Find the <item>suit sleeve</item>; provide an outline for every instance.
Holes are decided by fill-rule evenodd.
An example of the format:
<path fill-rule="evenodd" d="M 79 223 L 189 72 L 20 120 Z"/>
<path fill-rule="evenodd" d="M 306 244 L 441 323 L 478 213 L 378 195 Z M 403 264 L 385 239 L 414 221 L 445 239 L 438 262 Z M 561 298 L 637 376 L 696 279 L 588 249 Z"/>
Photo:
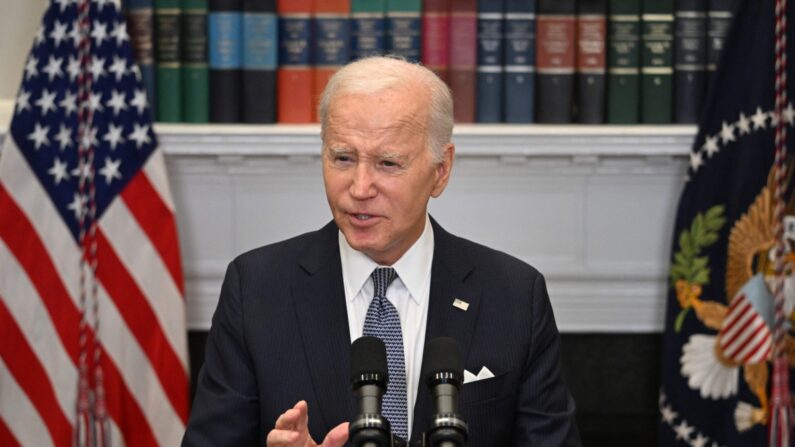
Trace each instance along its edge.
<path fill-rule="evenodd" d="M 256 380 L 246 344 L 243 322 L 244 304 L 241 295 L 241 281 L 237 267 L 234 261 L 228 268 L 222 286 L 219 302 L 212 320 L 212 326 L 206 343 L 205 362 L 199 374 L 196 393 L 186 432 L 182 442 L 183 447 L 263 445 L 259 423 L 259 406 Z"/>
<path fill-rule="evenodd" d="M 582 446 L 574 418 L 575 404 L 565 384 L 561 365 L 560 340 L 543 275 L 537 274 L 534 282 L 531 302 L 532 338 L 517 402 L 517 408 L 514 441 L 514 446 L 530 446 L 569 447 Z"/>

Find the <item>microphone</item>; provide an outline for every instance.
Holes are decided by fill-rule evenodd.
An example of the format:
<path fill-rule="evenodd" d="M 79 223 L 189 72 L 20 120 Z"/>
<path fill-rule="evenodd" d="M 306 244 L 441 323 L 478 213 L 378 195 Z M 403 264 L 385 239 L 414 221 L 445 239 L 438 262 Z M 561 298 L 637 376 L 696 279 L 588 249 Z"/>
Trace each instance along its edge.
<path fill-rule="evenodd" d="M 458 393 L 463 381 L 463 363 L 460 349 L 456 341 L 449 337 L 439 337 L 431 340 L 426 344 L 423 357 L 422 376 L 425 382 L 432 392 L 435 410 L 429 428 L 426 432 L 426 439 L 429 447 L 458 447 L 465 446 L 468 438 L 468 427 L 466 423 L 457 412 Z"/>
<path fill-rule="evenodd" d="M 364 336 L 354 341 L 351 346 L 351 380 L 352 388 L 357 396 L 359 410 L 358 414 L 349 426 L 349 440 L 354 447 L 387 447 L 391 445 L 391 437 L 389 421 L 381 414 L 381 403 L 383 395 L 387 389 L 388 375 L 388 369 L 386 349 L 383 341 L 376 337 Z"/>

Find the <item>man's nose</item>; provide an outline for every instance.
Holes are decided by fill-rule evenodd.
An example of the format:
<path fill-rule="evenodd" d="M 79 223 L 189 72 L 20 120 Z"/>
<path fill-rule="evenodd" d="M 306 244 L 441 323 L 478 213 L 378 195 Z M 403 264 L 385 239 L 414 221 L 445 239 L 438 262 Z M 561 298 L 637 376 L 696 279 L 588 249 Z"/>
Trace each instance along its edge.
<path fill-rule="evenodd" d="M 371 167 L 367 163 L 359 162 L 356 166 L 350 188 L 350 195 L 357 199 L 365 199 L 373 197 L 376 193 L 375 180 L 374 173 Z"/>

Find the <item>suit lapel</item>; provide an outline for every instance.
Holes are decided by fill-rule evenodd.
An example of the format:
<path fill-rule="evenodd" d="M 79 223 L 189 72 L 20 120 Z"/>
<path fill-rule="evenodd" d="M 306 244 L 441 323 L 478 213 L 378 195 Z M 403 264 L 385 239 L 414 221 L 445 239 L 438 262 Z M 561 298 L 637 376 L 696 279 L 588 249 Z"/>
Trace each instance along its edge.
<path fill-rule="evenodd" d="M 470 277 L 474 267 L 466 254 L 461 252 L 461 244 L 455 242 L 455 238 L 444 230 L 432 219 L 435 243 L 431 277 L 431 284 L 425 342 L 440 336 L 452 337 L 459 343 L 464 361 L 468 356 L 478 314 L 481 293 L 472 280 L 467 281 Z M 411 439 L 420 439 L 432 412 L 432 396 L 421 377 L 414 412 L 414 421 Z M 456 298 L 468 304 L 467 310 L 463 310 L 453 305 Z"/>
<path fill-rule="evenodd" d="M 292 284 L 293 298 L 309 370 L 313 382 L 314 392 L 319 404 L 321 414 L 328 430 L 341 421 L 349 419 L 354 410 L 349 378 L 350 336 L 337 237 L 337 227 L 332 222 L 319 231 L 320 240 L 310 246 L 299 262 L 301 268 L 296 280 Z"/>

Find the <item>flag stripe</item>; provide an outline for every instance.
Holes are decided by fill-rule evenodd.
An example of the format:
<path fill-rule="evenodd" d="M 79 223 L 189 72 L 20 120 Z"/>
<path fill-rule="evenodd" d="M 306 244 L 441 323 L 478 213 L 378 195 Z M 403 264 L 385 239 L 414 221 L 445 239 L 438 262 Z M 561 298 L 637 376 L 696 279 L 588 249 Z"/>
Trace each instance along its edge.
<path fill-rule="evenodd" d="M 5 423 L 3 417 L 0 417 L 0 446 L 11 447 L 19 447 L 20 445 L 19 443 Z"/>
<path fill-rule="evenodd" d="M 755 319 L 755 312 L 749 311 L 743 315 L 742 319 L 738 319 L 738 323 L 732 330 L 727 332 L 722 339 L 722 345 L 724 348 L 733 344 L 736 339 L 742 336 L 742 335 L 749 326 L 754 323 Z"/>
<path fill-rule="evenodd" d="M 184 296 L 183 274 L 181 268 L 180 256 L 174 216 L 172 211 L 167 207 L 142 171 L 132 179 L 121 195 L 127 207 L 151 242 L 165 265 L 179 291 L 180 298 Z"/>
<path fill-rule="evenodd" d="M 65 447 L 69 447 L 72 434 L 70 421 L 61 410 L 59 405 L 53 405 L 58 399 L 44 369 L 32 351 L 16 322 L 5 305 L 3 296 L 0 296 L 0 341 L 0 355 L 9 371 L 13 375 L 19 386 L 28 397 L 42 419 L 56 445 Z"/>
<path fill-rule="evenodd" d="M 141 408 L 134 398 L 132 393 L 122 381 L 119 369 L 108 357 L 106 350 L 101 360 L 103 370 L 106 393 L 106 404 L 110 415 L 117 423 L 123 435 L 125 443 L 130 446 L 152 447 L 158 445 L 151 428 L 144 416 Z"/>
<path fill-rule="evenodd" d="M 60 279 L 46 249 L 27 219 L 8 194 L 0 181 L 0 207 L 3 211 L 4 218 L 0 220 L 0 239 L 4 240 L 8 248 L 25 271 L 37 273 L 30 276 L 32 283 L 45 306 L 67 351 L 76 365 L 78 354 L 78 333 L 76 329 L 79 325 L 80 317 L 77 309 L 72 306 L 72 300 Z"/>
<path fill-rule="evenodd" d="M 185 315 L 185 303 L 182 293 L 177 287 L 152 243 L 131 214 L 124 201 L 117 200 L 107 210 L 101 222 L 100 227 L 111 245 L 118 260 L 130 275 L 140 290 L 142 296 L 157 319 L 147 324 L 158 324 L 158 330 L 162 330 L 172 349 L 180 359 L 187 359 L 187 343 L 184 318 L 175 317 Z M 182 367 L 187 372 L 187 364 L 183 361 Z"/>
<path fill-rule="evenodd" d="M 21 445 L 26 446 L 44 447 L 54 445 L 46 426 L 26 395 L 15 380 L 2 358 L 0 358 L 0 399 L 4 402 L 0 406 L 0 419 L 4 420 L 6 425 Z"/>
<path fill-rule="evenodd" d="M 752 324 L 747 331 L 744 332 L 741 337 L 738 337 L 737 341 L 730 346 L 725 354 L 733 358 L 739 359 L 745 356 L 749 349 L 753 348 L 757 341 L 757 337 L 763 337 L 768 330 L 763 320 L 756 315 Z"/>
<path fill-rule="evenodd" d="M 751 304 L 742 297 L 735 299 L 735 301 L 739 303 L 738 308 L 734 311 L 729 313 L 721 331 L 725 337 L 732 337 L 745 320 L 752 314 L 751 309 Z"/>
<path fill-rule="evenodd" d="M 49 378 L 46 385 L 54 388 L 61 411 L 73 423 L 76 398 L 77 373 L 72 360 L 63 346 L 48 314 L 27 275 L 13 257 L 4 243 L 0 239 L 0 265 L 4 265 L 0 272 L 0 303 L 7 307 L 7 311 L 19 328 L 24 342 L 19 349 L 28 349 L 33 352 Z M 4 341 L 10 347 L 14 345 Z"/>
<path fill-rule="evenodd" d="M 154 189 L 169 211 L 173 214 L 175 213 L 175 208 L 172 197 L 167 176 L 165 157 L 162 150 L 154 151 L 144 165 L 143 169 L 149 181 Z"/>
<path fill-rule="evenodd" d="M 124 383 L 126 394 L 132 397 L 143 411 L 140 417 L 146 423 L 155 439 L 163 446 L 178 445 L 185 426 L 185 421 L 172 405 L 165 404 L 164 397 L 167 393 L 161 386 L 147 356 L 148 352 L 143 350 L 128 331 L 118 331 L 116 327 L 123 327 L 126 314 L 119 311 L 109 295 L 109 291 L 101 285 L 98 290 L 102 325 L 100 327 L 100 337 L 107 353 L 104 357 L 109 360 L 119 372 Z M 135 446 L 140 444 L 127 440 L 128 445 Z M 188 406 L 186 401 L 183 407 Z"/>
<path fill-rule="evenodd" d="M 756 344 L 748 351 L 747 355 L 742 358 L 742 364 L 751 363 L 757 363 L 765 359 L 770 350 L 771 334 L 766 330 L 764 335 L 760 336 Z"/>
<path fill-rule="evenodd" d="M 138 286 L 122 264 L 102 231 L 98 229 L 97 234 L 98 247 L 97 252 L 98 269 L 96 274 L 117 308 L 125 310 L 122 314 L 123 320 L 138 343 L 147 355 L 160 382 L 164 386 L 168 399 L 173 407 L 178 413 L 183 422 L 187 422 L 187 404 L 188 400 L 187 377 L 183 363 L 174 352 L 160 327 L 155 323 L 157 319 Z"/>

